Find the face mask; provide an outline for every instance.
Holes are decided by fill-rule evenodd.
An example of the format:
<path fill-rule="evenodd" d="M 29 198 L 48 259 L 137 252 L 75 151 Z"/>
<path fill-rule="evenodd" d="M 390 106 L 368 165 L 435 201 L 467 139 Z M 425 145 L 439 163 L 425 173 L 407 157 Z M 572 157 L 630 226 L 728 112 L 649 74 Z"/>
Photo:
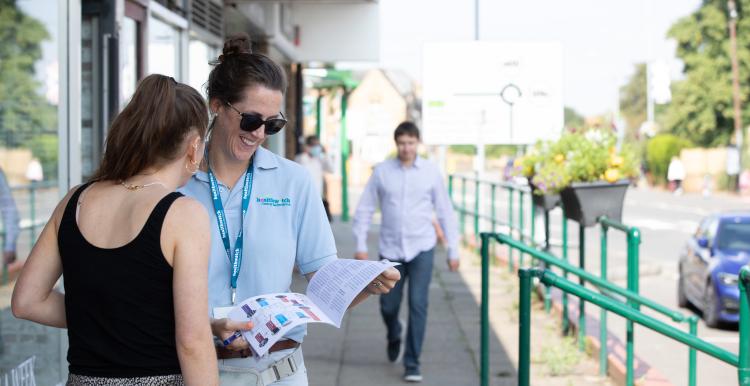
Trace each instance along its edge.
<path fill-rule="evenodd" d="M 319 146 L 315 146 L 311 148 L 310 151 L 311 156 L 315 157 L 319 157 L 320 156 L 322 152 L 322 148 Z"/>

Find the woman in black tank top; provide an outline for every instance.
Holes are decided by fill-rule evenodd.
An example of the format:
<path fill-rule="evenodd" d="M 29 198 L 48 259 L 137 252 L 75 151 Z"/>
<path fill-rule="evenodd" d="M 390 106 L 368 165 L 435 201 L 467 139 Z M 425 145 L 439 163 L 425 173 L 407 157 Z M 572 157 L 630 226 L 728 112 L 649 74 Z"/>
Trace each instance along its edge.
<path fill-rule="evenodd" d="M 73 189 L 58 205 L 27 260 L 13 292 L 12 309 L 14 316 L 46 325 L 68 329 L 69 385 L 218 385 L 217 367 L 208 316 L 207 293 L 207 270 L 209 239 L 208 215 L 200 204 L 173 191 L 186 183 L 202 159 L 208 119 L 205 101 L 193 88 L 161 75 L 150 75 L 140 83 L 131 101 L 111 124 L 102 164 L 91 182 Z M 61 274 L 64 278 L 64 293 L 54 288 Z"/>

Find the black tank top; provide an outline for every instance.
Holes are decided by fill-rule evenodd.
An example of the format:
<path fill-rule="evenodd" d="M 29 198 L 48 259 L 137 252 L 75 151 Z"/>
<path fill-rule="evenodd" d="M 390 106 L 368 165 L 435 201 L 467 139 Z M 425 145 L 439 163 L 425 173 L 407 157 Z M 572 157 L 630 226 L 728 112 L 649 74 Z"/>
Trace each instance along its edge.
<path fill-rule="evenodd" d="M 135 377 L 180 374 L 180 368 L 176 348 L 173 290 L 173 271 L 162 253 L 160 239 L 163 222 L 169 208 L 182 193 L 170 193 L 158 202 L 138 235 L 126 245 L 110 249 L 99 248 L 88 242 L 81 233 L 76 220 L 76 209 L 79 196 L 89 183 L 80 187 L 71 197 L 66 207 L 58 232 L 58 244 L 63 268 L 66 314 L 69 343 L 68 356 L 69 372 L 73 374 L 101 377 Z"/>

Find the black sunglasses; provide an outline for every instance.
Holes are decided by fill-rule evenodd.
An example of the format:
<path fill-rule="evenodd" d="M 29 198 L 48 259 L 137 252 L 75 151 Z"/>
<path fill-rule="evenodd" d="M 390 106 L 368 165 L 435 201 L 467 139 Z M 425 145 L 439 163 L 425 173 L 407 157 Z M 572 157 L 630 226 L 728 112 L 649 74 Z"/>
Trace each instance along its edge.
<path fill-rule="evenodd" d="M 270 136 L 279 132 L 286 125 L 287 121 L 282 112 L 279 113 L 282 118 L 270 118 L 266 120 L 263 120 L 261 115 L 249 113 L 242 113 L 228 102 L 224 102 L 241 116 L 240 127 L 243 131 L 252 132 L 263 126 L 265 127 L 265 134 Z"/>

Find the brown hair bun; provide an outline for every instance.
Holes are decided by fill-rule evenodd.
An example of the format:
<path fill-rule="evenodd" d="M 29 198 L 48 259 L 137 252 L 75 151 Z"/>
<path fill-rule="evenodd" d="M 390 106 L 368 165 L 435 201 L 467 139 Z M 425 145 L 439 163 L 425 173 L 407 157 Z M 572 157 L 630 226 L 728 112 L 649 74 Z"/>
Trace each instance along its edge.
<path fill-rule="evenodd" d="M 235 55 L 246 54 L 252 54 L 251 44 L 251 40 L 248 34 L 244 33 L 238 33 L 227 38 L 224 44 L 222 52 L 218 59 L 219 62 L 223 62 L 227 57 Z"/>

